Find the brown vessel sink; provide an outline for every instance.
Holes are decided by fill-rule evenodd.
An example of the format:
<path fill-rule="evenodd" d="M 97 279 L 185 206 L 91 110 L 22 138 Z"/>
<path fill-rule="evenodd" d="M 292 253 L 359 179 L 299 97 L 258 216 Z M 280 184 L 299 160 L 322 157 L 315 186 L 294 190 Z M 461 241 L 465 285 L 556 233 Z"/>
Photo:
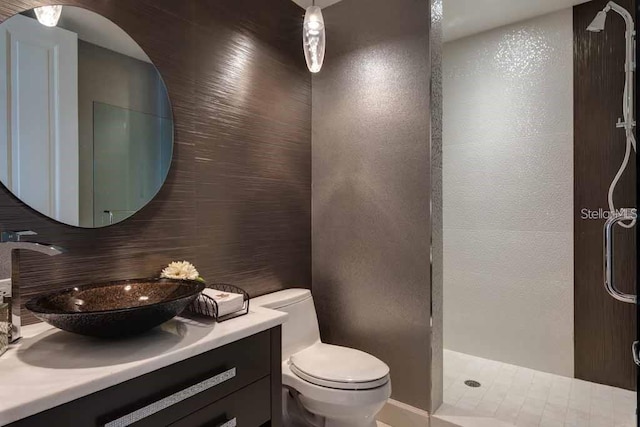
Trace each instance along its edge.
<path fill-rule="evenodd" d="M 142 333 L 169 320 L 182 312 L 191 302 L 195 300 L 205 287 L 203 283 L 196 281 L 165 279 L 134 279 L 113 282 L 85 285 L 41 295 L 28 301 L 26 306 L 37 318 L 63 330 L 84 335 L 99 337 L 122 337 Z"/>

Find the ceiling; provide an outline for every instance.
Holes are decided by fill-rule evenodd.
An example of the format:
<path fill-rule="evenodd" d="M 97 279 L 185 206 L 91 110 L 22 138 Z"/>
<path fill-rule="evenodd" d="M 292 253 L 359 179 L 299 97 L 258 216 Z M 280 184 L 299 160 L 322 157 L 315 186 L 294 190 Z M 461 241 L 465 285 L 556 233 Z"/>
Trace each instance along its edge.
<path fill-rule="evenodd" d="M 443 41 L 450 41 L 494 28 L 553 12 L 589 1 L 590 0 L 443 0 Z"/>
<path fill-rule="evenodd" d="M 315 3 L 318 6 L 322 7 L 326 7 L 336 3 L 340 1 L 341 0 L 316 0 Z M 302 7 L 305 8 L 312 5 L 312 0 L 292 0 L 296 3 Z"/>
<path fill-rule="evenodd" d="M 475 34 L 491 29 L 539 16 L 586 2 L 591 0 L 442 0 L 444 12 L 443 35 L 444 41 L 449 41 Z M 342 0 L 315 0 L 316 6 L 327 7 Z M 312 4 L 312 0 L 292 0 L 305 9 Z"/>

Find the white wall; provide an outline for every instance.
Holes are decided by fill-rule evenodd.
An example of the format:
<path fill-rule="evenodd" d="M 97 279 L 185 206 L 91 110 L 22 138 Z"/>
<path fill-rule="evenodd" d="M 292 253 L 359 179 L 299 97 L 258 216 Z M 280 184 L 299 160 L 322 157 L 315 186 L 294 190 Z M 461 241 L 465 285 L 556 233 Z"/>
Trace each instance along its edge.
<path fill-rule="evenodd" d="M 565 10 L 444 44 L 443 62 L 444 90 L 444 183 L 444 348 L 573 377 L 573 119 L 572 10 Z"/>

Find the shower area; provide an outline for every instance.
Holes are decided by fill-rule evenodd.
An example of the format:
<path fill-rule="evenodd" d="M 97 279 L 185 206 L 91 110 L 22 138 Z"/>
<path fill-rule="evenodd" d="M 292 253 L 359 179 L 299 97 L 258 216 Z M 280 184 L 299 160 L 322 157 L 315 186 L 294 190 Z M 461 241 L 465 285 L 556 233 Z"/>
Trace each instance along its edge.
<path fill-rule="evenodd" d="M 636 294 L 636 180 L 634 111 L 633 34 L 628 33 L 636 10 L 635 0 L 621 0 L 613 4 L 601 0 L 505 1 L 444 0 L 442 21 L 443 159 L 443 403 L 435 415 L 456 425 L 516 426 L 575 426 L 636 427 L 636 369 L 630 347 L 636 339 L 636 306 L 623 301 L 626 294 Z M 603 231 L 607 222 L 615 245 L 612 258 L 604 262 Z M 619 297 L 613 298 L 605 288 L 605 277 L 618 289 Z"/>

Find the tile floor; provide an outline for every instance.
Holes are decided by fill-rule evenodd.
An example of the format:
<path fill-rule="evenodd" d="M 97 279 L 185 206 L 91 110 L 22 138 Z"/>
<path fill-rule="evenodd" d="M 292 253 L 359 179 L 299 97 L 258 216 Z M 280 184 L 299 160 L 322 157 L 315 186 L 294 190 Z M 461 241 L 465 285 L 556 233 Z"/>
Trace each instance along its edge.
<path fill-rule="evenodd" d="M 447 415 L 494 418 L 512 425 L 521 426 L 554 427 L 635 427 L 634 417 L 636 405 L 635 393 L 625 390 L 560 376 L 455 352 L 444 350 L 444 403 L 435 415 Z M 467 387 L 463 382 L 468 379 L 474 379 L 483 385 L 478 388 Z"/>

